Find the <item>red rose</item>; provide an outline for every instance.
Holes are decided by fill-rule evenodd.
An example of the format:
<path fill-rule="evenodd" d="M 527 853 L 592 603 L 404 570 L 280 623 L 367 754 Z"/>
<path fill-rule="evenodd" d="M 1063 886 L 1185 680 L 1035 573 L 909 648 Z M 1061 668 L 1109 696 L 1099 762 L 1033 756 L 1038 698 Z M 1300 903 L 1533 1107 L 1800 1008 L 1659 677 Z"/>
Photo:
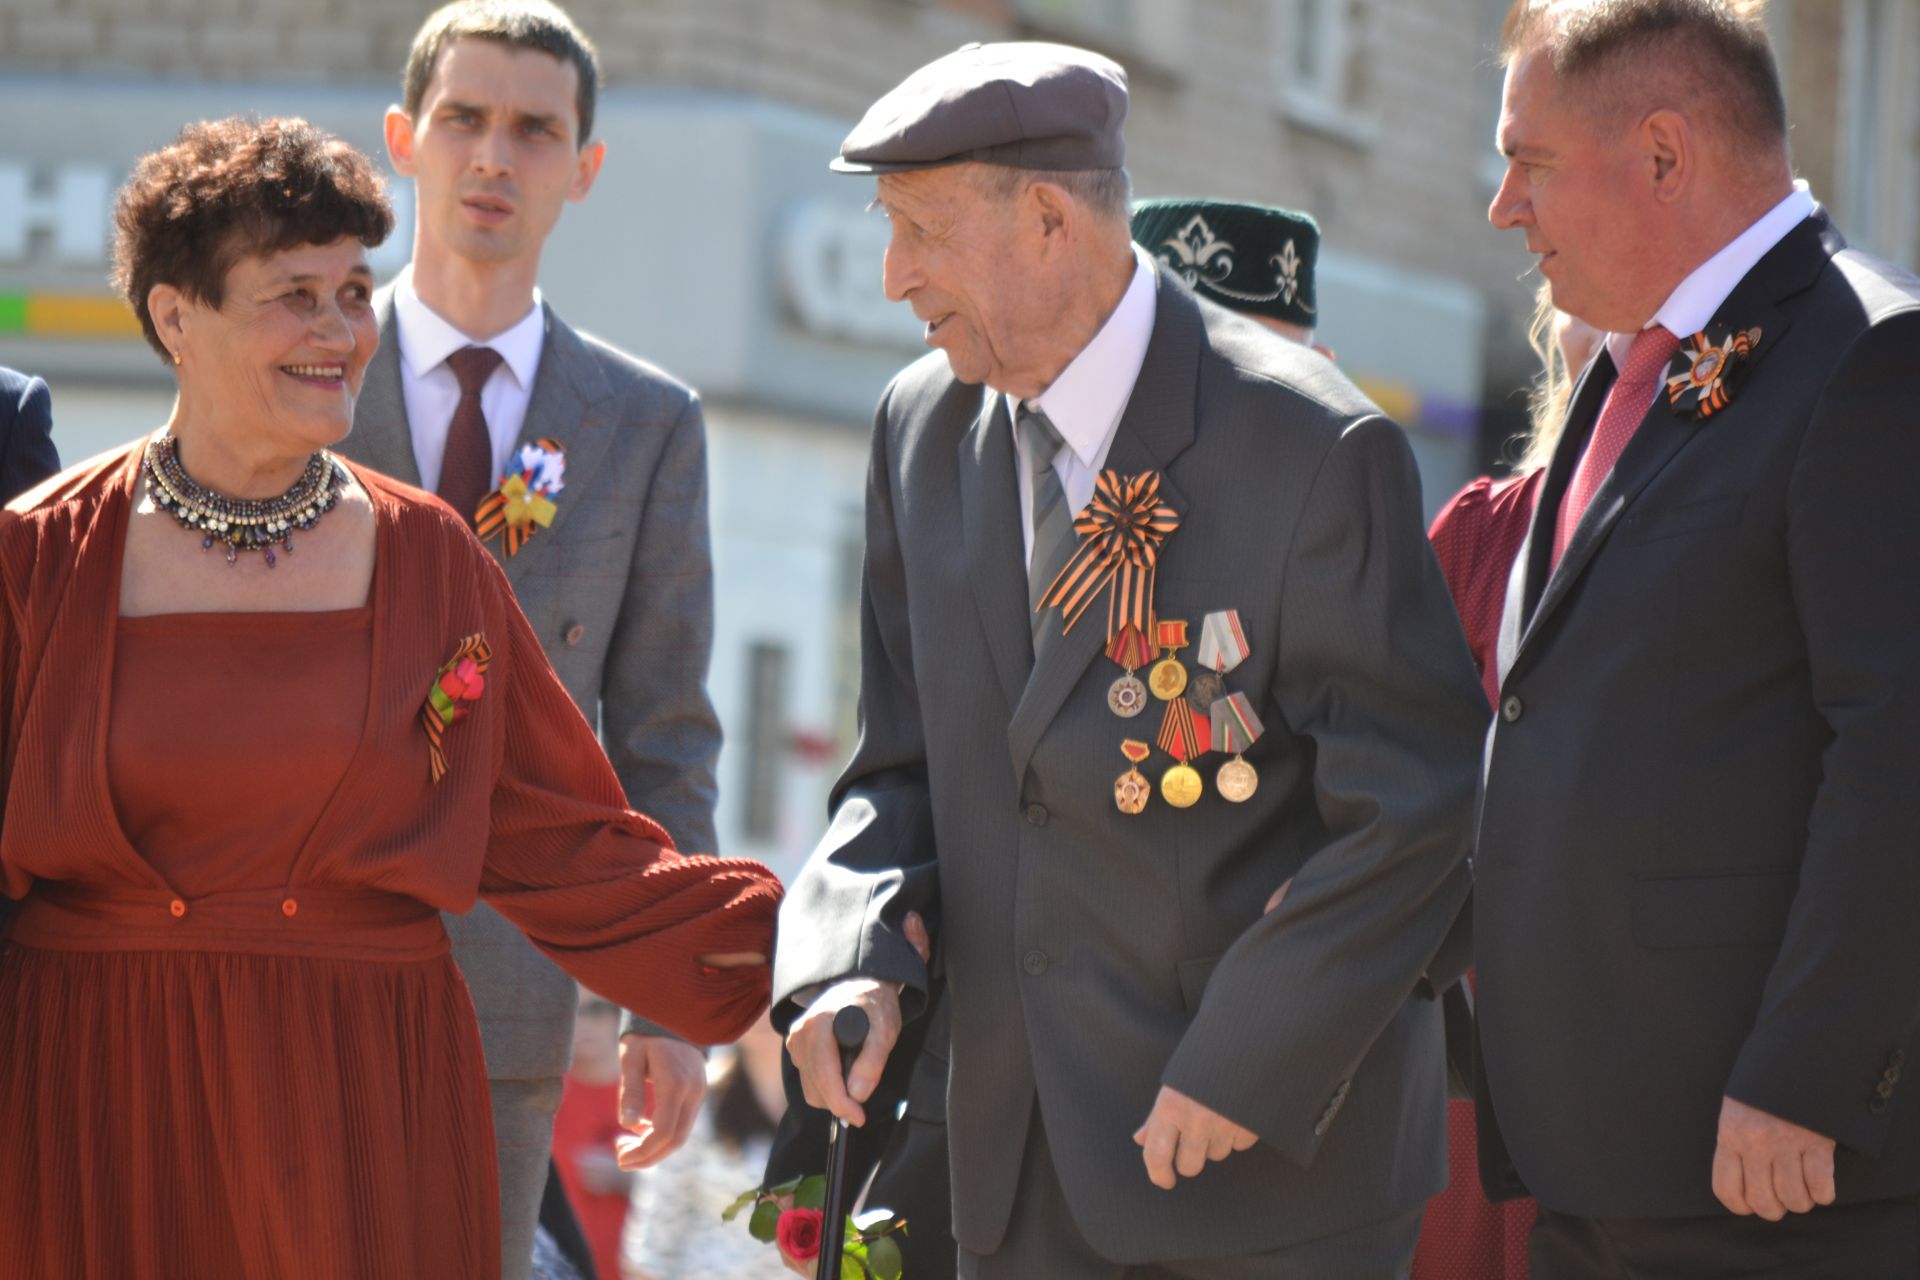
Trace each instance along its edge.
<path fill-rule="evenodd" d="M 778 1247 L 788 1256 L 798 1261 L 807 1262 L 817 1258 L 821 1245 L 823 1213 L 815 1209 L 789 1209 L 781 1214 L 777 1222 L 776 1237 Z"/>

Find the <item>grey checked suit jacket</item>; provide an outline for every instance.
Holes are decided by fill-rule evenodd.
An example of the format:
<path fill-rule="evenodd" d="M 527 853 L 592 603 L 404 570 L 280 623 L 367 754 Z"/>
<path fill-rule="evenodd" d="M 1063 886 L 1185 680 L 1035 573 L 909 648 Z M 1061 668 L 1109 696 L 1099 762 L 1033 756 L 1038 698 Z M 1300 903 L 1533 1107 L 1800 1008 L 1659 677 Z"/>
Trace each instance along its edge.
<path fill-rule="evenodd" d="M 566 474 L 554 521 L 509 558 L 493 547 L 557 674 L 601 737 L 631 805 L 660 822 L 683 851 L 714 850 L 715 764 L 721 733 L 705 689 L 712 635 L 712 596 L 703 418 L 697 395 L 657 369 L 564 325 L 548 307 L 543 351 L 520 440 L 552 438 L 565 450 Z M 490 1079 L 542 1079 L 562 1076 L 568 1065 L 576 1000 L 574 982 L 483 903 L 466 916 L 445 918 L 455 954 L 475 1001 Z M 374 299 L 383 341 L 367 371 L 351 433 L 340 453 L 413 485 L 420 481 L 406 416 L 391 288 Z"/>
<path fill-rule="evenodd" d="M 1131 721 L 1109 711 L 1105 692 L 1120 670 L 1103 657 L 1104 617 L 1088 617 L 1067 637 L 1050 628 L 1032 656 L 1011 426 L 1000 395 L 958 383 L 938 352 L 902 372 L 879 406 L 869 481 L 859 749 L 833 794 L 833 823 L 783 905 L 774 987 L 778 1015 L 792 1018 L 794 991 L 851 972 L 895 979 L 923 992 L 927 974 L 899 929 L 909 909 L 937 917 L 952 1009 L 950 1121 L 957 1238 L 970 1252 L 991 1253 L 1005 1234 L 1035 1099 L 1076 1224 L 1099 1251 L 1118 1262 L 1263 1252 L 1409 1210 L 1445 1185 L 1445 1075 L 1439 1004 L 1413 992 L 1469 890 L 1465 854 L 1486 707 L 1446 589 L 1424 536 L 1418 479 L 1406 440 L 1330 363 L 1190 294 L 1163 272 L 1149 351 L 1106 462 L 1124 474 L 1156 469 L 1183 522 L 1164 545 L 1157 582 L 1158 615 L 1198 624 L 1207 611 L 1238 608 L 1253 654 L 1226 682 L 1249 695 L 1267 730 L 1248 756 L 1262 779 L 1251 801 L 1229 805 L 1212 786 L 1183 813 L 1158 798 L 1136 818 L 1115 809 L 1122 738 L 1155 738 L 1162 705 Z M 1165 1082 L 1254 1130 L 1263 1141 L 1166 1193 L 1150 1186 L 1131 1136 Z M 1267 896 L 1292 876 L 1283 907 L 1263 917 Z"/>

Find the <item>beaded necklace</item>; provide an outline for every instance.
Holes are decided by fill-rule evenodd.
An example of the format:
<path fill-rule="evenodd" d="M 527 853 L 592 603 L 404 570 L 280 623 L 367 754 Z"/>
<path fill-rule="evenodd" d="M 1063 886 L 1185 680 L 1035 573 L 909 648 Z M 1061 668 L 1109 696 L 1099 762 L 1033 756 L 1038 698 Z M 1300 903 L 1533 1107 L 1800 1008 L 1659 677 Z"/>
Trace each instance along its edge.
<path fill-rule="evenodd" d="M 176 440 L 168 434 L 151 439 L 144 452 L 143 468 L 155 506 L 172 514 L 182 527 L 202 533 L 203 551 L 224 542 L 229 566 L 236 564 L 239 551 L 261 551 L 269 569 L 276 566 L 275 542 L 289 554 L 293 550 L 291 531 L 309 529 L 334 507 L 349 478 L 343 466 L 324 450 L 311 455 L 298 481 L 282 495 L 267 499 L 236 499 L 201 487 L 188 475 L 178 459 Z"/>

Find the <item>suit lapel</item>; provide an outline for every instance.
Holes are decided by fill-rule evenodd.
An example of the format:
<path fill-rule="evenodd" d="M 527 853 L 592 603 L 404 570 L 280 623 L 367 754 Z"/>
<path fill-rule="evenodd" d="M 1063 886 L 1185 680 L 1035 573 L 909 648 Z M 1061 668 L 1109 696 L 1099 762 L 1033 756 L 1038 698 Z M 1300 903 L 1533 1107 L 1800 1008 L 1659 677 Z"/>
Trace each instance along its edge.
<path fill-rule="evenodd" d="M 393 300 L 393 287 L 389 285 L 374 296 L 374 309 L 381 340 L 365 372 L 354 415 L 352 434 L 357 452 L 371 468 L 417 488 L 422 483 L 412 444 L 402 385 L 401 361 Z"/>
<path fill-rule="evenodd" d="M 961 509 L 968 574 L 982 628 L 1009 709 L 1017 705 L 1028 681 L 1033 659 L 1031 632 L 1027 617 L 1027 589 L 1012 427 L 1003 394 L 983 388 L 983 405 L 973 425 L 958 443 Z"/>
<path fill-rule="evenodd" d="M 1162 267 L 1159 277 L 1154 327 L 1141 370 L 1102 468 L 1128 475 L 1150 470 L 1161 471 L 1160 495 L 1184 517 L 1189 507 L 1166 473 L 1168 468 L 1195 436 L 1199 357 L 1204 331 L 1198 306 Z M 1051 618 L 1043 629 L 1033 668 L 1009 726 L 1008 741 L 1016 776 L 1022 775 L 1039 741 L 1090 664 L 1106 648 L 1104 604 L 1095 603 L 1068 634 L 1061 634 L 1060 624 Z"/>
<path fill-rule="evenodd" d="M 1547 579 L 1521 641 L 1522 649 L 1566 598 L 1628 508 L 1681 451 L 1706 432 L 1735 430 L 1745 413 L 1765 412 L 1765 407 L 1737 399 L 1720 413 L 1702 422 L 1683 417 L 1671 409 L 1663 386 L 1614 468 L 1597 491 L 1569 541 L 1560 564 Z M 1750 358 L 1760 362 L 1777 345 L 1791 323 L 1792 315 L 1777 304 L 1809 286 L 1837 247 L 1828 243 L 1831 227 L 1822 213 L 1797 226 L 1748 273 L 1716 312 L 1709 326 L 1760 327 L 1763 336 Z M 1557 510 L 1578 459 L 1578 450 L 1561 449 L 1554 462 L 1559 483 L 1550 517 L 1544 500 L 1535 527 L 1532 569 L 1544 575 L 1551 556 L 1551 526 L 1541 521 L 1557 517 Z M 1584 382 L 1578 398 L 1589 422 L 1596 420 L 1605 392 L 1594 398 Z M 1680 335 L 1684 344 L 1693 335 Z"/>
<path fill-rule="evenodd" d="M 520 576 L 543 557 L 533 555 L 542 545 L 557 546 L 580 494 L 597 475 L 612 440 L 617 399 L 608 378 L 586 344 L 543 303 L 546 331 L 542 356 L 513 457 L 522 445 L 545 439 L 558 443 L 565 456 L 565 487 L 555 501 L 555 514 L 551 524 L 533 534 L 516 557 L 505 557 L 497 545 L 490 544 L 517 588 Z M 630 499 L 638 504 L 643 495 L 633 494 Z"/>

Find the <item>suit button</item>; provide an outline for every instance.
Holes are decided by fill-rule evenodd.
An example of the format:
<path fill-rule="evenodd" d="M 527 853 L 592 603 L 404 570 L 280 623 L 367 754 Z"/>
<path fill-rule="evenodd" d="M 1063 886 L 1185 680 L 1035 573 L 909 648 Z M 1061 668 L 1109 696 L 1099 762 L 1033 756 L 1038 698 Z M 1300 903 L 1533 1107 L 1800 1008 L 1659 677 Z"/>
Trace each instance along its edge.
<path fill-rule="evenodd" d="M 570 646 L 577 645 L 584 637 L 586 628 L 581 624 L 575 623 L 569 627 L 564 634 L 564 643 Z"/>
<path fill-rule="evenodd" d="M 1890 1083 L 1897 1083 L 1901 1075 L 1900 1068 L 1891 1066 L 1883 1073 L 1884 1080 Z"/>
<path fill-rule="evenodd" d="M 1522 701 L 1517 695 L 1508 695 L 1501 703 L 1501 717 L 1508 723 L 1516 722 L 1522 718 L 1525 709 Z"/>
<path fill-rule="evenodd" d="M 1904 1051 L 1896 1050 L 1890 1056 L 1888 1060 L 1890 1067 L 1897 1068 L 1904 1066 L 1905 1056 Z"/>
<path fill-rule="evenodd" d="M 1872 1113 L 1877 1114 L 1883 1113 L 1887 1109 L 1888 1103 L 1886 1097 L 1876 1096 L 1868 1103 L 1868 1108 Z"/>
<path fill-rule="evenodd" d="M 1313 1133 L 1316 1138 L 1324 1137 L 1330 1127 L 1331 1119 L 1323 1116 L 1314 1127 Z"/>
<path fill-rule="evenodd" d="M 1045 827 L 1049 820 L 1049 812 L 1043 804 L 1033 803 L 1026 807 L 1024 816 L 1028 824 L 1037 828 Z"/>
<path fill-rule="evenodd" d="M 1041 976 L 1049 966 L 1049 959 L 1042 951 L 1032 950 L 1027 953 L 1023 960 L 1024 971 L 1031 976 Z"/>
<path fill-rule="evenodd" d="M 1876 1087 L 1875 1092 L 1879 1099 L 1888 1099 L 1892 1096 L 1895 1087 L 1893 1083 L 1883 1079 Z"/>
<path fill-rule="evenodd" d="M 176 898 L 169 903 L 169 911 L 176 918 L 184 917 L 187 912 L 187 905 L 182 899 Z"/>

